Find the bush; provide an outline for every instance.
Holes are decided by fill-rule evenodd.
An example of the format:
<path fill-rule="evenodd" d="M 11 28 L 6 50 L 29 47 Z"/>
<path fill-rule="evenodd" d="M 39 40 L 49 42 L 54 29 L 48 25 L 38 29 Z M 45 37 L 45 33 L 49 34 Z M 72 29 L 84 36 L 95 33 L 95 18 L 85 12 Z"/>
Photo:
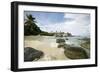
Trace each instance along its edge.
<path fill-rule="evenodd" d="M 54 34 L 54 33 L 42 32 L 41 31 L 40 35 L 49 36 L 53 36 Z"/>

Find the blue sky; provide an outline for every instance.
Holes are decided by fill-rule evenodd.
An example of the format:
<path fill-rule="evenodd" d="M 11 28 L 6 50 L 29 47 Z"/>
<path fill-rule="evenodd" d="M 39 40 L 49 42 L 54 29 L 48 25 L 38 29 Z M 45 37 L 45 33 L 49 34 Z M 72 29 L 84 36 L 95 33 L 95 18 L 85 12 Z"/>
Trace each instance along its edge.
<path fill-rule="evenodd" d="M 40 30 L 48 31 L 49 32 L 53 31 L 54 32 L 56 31 L 61 32 L 59 31 L 65 32 L 69 32 L 73 34 L 73 35 L 77 35 L 88 36 L 90 35 L 90 14 L 86 14 L 74 13 L 69 13 L 65 12 L 67 13 L 55 12 L 43 12 L 29 11 L 25 11 L 24 13 L 24 17 L 26 14 L 31 14 L 32 16 L 36 18 L 37 25 L 42 29 Z"/>

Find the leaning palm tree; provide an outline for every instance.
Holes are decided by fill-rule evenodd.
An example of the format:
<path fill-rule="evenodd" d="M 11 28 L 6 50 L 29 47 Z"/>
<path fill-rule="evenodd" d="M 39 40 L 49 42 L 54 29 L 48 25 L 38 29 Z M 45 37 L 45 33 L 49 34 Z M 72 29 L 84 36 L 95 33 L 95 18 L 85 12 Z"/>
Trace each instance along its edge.
<path fill-rule="evenodd" d="M 27 25 L 31 25 L 36 23 L 35 19 L 36 18 L 32 17 L 31 13 L 30 15 L 26 15 L 25 23 L 23 24 Z"/>
<path fill-rule="evenodd" d="M 26 18 L 24 24 L 24 34 L 27 35 L 37 35 L 41 32 L 40 28 L 36 25 L 36 19 L 30 14 L 31 15 L 26 15 Z"/>

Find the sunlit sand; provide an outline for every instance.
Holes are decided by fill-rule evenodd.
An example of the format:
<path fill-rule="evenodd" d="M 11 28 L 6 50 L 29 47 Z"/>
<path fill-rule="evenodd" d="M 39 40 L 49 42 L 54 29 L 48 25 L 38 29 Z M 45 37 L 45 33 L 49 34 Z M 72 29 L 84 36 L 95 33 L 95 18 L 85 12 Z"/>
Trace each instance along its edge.
<path fill-rule="evenodd" d="M 25 38 L 24 45 L 26 47 L 32 47 L 33 48 L 41 51 L 44 52 L 44 57 L 39 60 L 40 61 L 48 61 L 51 60 L 49 61 L 54 60 L 68 60 L 68 59 L 64 54 L 64 49 L 62 48 L 57 48 L 58 43 L 57 45 L 55 37 L 45 36 L 25 36 L 24 40 Z"/>

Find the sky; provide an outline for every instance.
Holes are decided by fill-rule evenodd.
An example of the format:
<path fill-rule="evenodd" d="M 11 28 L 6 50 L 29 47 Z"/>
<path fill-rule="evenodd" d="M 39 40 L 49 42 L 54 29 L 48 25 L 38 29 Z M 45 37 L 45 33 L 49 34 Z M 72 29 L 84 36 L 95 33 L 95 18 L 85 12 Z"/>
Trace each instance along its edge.
<path fill-rule="evenodd" d="M 63 12 L 65 13 L 61 12 L 43 12 L 29 11 L 24 11 L 24 16 L 28 15 L 29 14 L 30 14 L 34 17 L 36 18 L 36 23 L 37 21 L 36 25 L 37 23 L 38 27 L 40 27 L 41 30 L 49 32 L 57 32 L 55 31 L 60 32 L 61 31 L 62 32 L 66 32 L 64 33 L 69 32 L 73 35 L 85 36 L 89 36 L 90 34 L 90 14 L 78 13 L 71 13 Z"/>

